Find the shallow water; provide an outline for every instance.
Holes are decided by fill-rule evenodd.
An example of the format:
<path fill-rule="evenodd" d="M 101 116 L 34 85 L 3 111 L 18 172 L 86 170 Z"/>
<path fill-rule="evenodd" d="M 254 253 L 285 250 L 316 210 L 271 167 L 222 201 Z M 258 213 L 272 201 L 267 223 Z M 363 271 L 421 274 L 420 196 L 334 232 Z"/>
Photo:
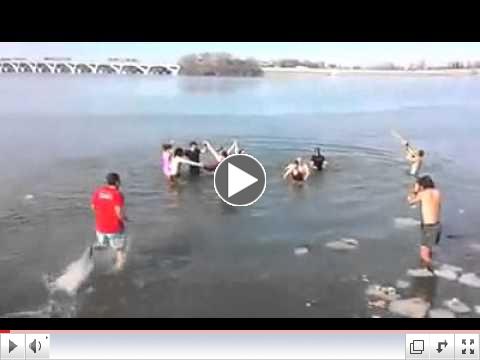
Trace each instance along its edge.
<path fill-rule="evenodd" d="M 432 175 L 444 194 L 444 235 L 456 235 L 443 239 L 435 254 L 437 261 L 462 267 L 465 273 L 480 271 L 474 246 L 477 242 L 480 192 L 480 167 L 475 165 L 479 148 L 480 82 L 475 78 L 328 78 L 312 76 L 239 79 L 33 76 L 4 74 L 0 83 L 0 164 L 4 170 L 0 179 L 0 278 L 3 287 L 0 296 L 0 314 L 16 316 L 176 316 L 185 315 L 372 316 L 365 295 L 366 281 L 394 286 L 398 279 L 406 279 L 407 270 L 418 266 L 417 256 L 419 211 L 405 205 L 406 190 L 410 182 L 398 140 L 389 135 L 392 127 L 428 152 L 424 171 Z M 196 179 L 185 178 L 185 184 L 174 190 L 167 189 L 160 171 L 160 144 L 174 138 L 178 144 L 209 139 L 215 144 L 226 144 L 234 138 L 265 165 L 268 185 L 262 199 L 249 208 L 231 208 L 218 199 L 213 188 L 213 177 L 206 175 Z M 131 245 L 126 272 L 116 275 L 91 273 L 70 279 L 67 287 L 75 289 L 75 295 L 59 294 L 46 285 L 45 277 L 58 280 L 80 258 L 94 237 L 89 201 L 94 187 L 102 183 L 105 173 L 114 170 L 121 174 L 130 218 Z M 405 291 L 405 297 L 421 297 L 432 303 L 432 310 L 455 296 L 473 308 L 480 303 L 480 290 L 443 279 L 418 278 Z M 281 181 L 280 172 L 287 161 L 299 155 L 307 156 L 315 145 L 321 146 L 330 164 L 327 171 L 312 177 L 308 184 L 298 189 Z M 359 247 L 347 252 L 333 251 L 324 245 L 344 238 L 357 239 Z M 295 248 L 308 246 L 308 253 L 296 257 Z M 86 274 L 87 264 L 75 274 Z"/>

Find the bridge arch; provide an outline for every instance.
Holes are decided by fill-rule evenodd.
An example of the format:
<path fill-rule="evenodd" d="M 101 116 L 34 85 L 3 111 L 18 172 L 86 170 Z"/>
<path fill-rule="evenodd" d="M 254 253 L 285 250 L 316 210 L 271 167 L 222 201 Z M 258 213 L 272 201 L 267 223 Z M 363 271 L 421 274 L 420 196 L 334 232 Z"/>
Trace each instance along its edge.
<path fill-rule="evenodd" d="M 99 74 L 114 74 L 119 72 L 113 67 L 113 66 L 105 64 L 101 64 L 97 66 L 96 73 Z"/>

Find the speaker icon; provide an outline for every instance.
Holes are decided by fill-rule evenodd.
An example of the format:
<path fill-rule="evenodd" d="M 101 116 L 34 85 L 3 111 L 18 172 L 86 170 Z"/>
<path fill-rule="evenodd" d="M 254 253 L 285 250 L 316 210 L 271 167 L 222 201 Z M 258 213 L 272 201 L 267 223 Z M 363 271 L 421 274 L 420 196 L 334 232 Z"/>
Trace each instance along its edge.
<path fill-rule="evenodd" d="M 42 346 L 41 347 L 41 342 L 34 339 L 29 345 L 29 347 L 33 352 L 35 354 L 38 352 L 36 351 L 40 351 Z"/>

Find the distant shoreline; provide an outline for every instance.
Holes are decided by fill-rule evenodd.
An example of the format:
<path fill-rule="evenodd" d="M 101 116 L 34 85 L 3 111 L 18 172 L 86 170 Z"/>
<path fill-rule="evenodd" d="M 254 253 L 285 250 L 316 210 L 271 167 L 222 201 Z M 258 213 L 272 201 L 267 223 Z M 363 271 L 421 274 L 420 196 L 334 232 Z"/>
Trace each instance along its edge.
<path fill-rule="evenodd" d="M 478 69 L 455 69 L 433 70 L 372 70 L 362 69 L 358 70 L 348 69 L 331 69 L 297 68 L 265 67 L 261 69 L 264 71 L 264 75 L 287 74 L 313 74 L 325 76 L 369 76 L 373 75 L 386 76 L 447 76 L 451 77 L 466 76 L 477 76 L 480 74 Z"/>

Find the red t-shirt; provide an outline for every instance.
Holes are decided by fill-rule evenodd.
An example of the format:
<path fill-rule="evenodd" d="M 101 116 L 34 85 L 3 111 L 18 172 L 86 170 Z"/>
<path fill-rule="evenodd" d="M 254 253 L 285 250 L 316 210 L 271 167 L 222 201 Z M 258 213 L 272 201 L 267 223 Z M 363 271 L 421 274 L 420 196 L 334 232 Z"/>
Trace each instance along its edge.
<path fill-rule="evenodd" d="M 101 233 L 112 234 L 123 232 L 124 228 L 124 224 L 118 217 L 115 211 L 115 207 L 118 206 L 123 209 L 124 205 L 124 198 L 122 193 L 116 189 L 105 185 L 97 189 L 92 196 L 92 204 L 95 210 L 96 230 Z"/>

